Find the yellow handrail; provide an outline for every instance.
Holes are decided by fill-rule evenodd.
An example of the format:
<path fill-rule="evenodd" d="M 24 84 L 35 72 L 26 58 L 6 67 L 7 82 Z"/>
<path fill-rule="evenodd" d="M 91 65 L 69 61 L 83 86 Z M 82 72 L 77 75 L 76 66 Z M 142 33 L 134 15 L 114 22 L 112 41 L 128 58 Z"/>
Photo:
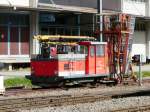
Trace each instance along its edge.
<path fill-rule="evenodd" d="M 33 37 L 35 38 L 34 39 L 40 40 L 44 40 L 57 39 L 57 38 L 60 39 L 58 38 L 67 39 L 86 39 L 95 40 L 95 38 L 94 37 L 84 36 L 72 36 L 58 35 L 37 35 Z"/>

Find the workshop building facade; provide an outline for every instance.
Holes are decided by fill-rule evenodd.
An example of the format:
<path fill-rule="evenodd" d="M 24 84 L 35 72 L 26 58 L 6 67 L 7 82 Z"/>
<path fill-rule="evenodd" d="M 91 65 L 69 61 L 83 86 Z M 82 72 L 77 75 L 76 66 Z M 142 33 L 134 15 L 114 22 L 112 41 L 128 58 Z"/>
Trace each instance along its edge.
<path fill-rule="evenodd" d="M 1 33 L 0 40 L 0 62 L 9 64 L 16 63 L 30 63 L 30 58 L 32 54 L 39 54 L 39 46 L 38 41 L 33 39 L 34 35 L 42 34 L 55 35 L 80 35 L 93 36 L 93 32 L 94 32 L 97 26 L 96 20 L 97 6 L 97 0 L 39 0 L 0 0 L 0 35 Z M 150 0 L 103 0 L 103 12 L 116 12 L 127 13 L 132 14 L 137 16 L 136 23 L 134 38 L 133 51 L 133 55 L 139 54 L 143 54 L 144 57 L 150 59 L 150 24 L 149 20 L 150 12 L 149 8 L 150 4 Z"/>

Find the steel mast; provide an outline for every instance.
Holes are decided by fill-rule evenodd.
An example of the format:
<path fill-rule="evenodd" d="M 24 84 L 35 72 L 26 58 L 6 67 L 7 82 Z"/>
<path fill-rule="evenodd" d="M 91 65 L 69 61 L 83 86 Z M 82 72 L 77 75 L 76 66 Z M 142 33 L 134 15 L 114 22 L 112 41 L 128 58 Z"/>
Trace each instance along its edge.
<path fill-rule="evenodd" d="M 100 17 L 100 21 L 99 26 L 100 32 L 104 31 L 103 30 L 103 19 L 102 15 L 103 11 L 102 13 L 103 8 L 102 10 L 103 7 L 102 6 L 103 1 L 101 0 L 97 0 L 97 12 L 100 16 L 98 17 Z M 102 33 L 101 33 L 100 33 L 99 37 L 100 35 L 99 40 L 100 41 L 102 42 L 103 41 L 103 37 Z"/>

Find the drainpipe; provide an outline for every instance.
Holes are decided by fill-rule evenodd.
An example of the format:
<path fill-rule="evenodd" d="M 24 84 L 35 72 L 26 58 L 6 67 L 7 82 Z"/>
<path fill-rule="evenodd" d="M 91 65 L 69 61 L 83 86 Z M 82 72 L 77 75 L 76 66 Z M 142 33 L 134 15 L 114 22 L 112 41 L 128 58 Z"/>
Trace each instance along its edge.
<path fill-rule="evenodd" d="M 140 54 L 139 57 L 140 58 L 139 61 L 139 86 L 142 86 L 142 68 L 141 70 L 142 62 L 142 57 L 143 59 L 142 54 Z"/>
<path fill-rule="evenodd" d="M 102 25 L 103 21 L 103 18 L 101 14 L 102 14 L 102 0 L 97 0 L 97 12 L 100 16 L 100 21 L 99 26 L 100 32 L 104 31 L 103 30 L 103 23 Z M 103 37 L 102 33 L 100 33 L 100 36 L 99 41 L 102 42 L 103 41 Z"/>
<path fill-rule="evenodd" d="M 122 14 L 123 12 L 123 8 L 124 2 L 125 1 L 121 0 L 121 9 L 120 10 Z"/>
<path fill-rule="evenodd" d="M 145 12 L 146 10 L 146 16 L 148 16 L 149 18 L 150 14 L 150 1 L 148 0 L 146 2 L 146 7 Z"/>
<path fill-rule="evenodd" d="M 38 0 L 29 0 L 29 7 L 32 8 L 37 8 L 38 4 Z"/>

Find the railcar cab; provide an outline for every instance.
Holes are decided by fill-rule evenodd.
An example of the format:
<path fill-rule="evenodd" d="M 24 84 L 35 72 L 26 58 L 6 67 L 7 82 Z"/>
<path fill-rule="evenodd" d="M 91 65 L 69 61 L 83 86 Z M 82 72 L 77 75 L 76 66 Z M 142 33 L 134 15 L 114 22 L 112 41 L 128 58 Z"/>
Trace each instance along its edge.
<path fill-rule="evenodd" d="M 108 66 L 107 43 L 103 42 L 88 41 L 74 42 L 48 42 L 41 41 L 40 44 L 40 54 L 31 59 L 31 72 L 32 80 L 33 84 L 46 83 L 51 84 L 49 83 L 53 83 L 60 82 L 66 80 L 81 80 L 87 78 L 87 79 L 92 78 L 102 78 L 108 76 L 109 73 Z"/>
<path fill-rule="evenodd" d="M 88 52 L 87 53 L 85 64 L 86 64 L 85 71 L 86 74 L 89 75 L 96 75 L 101 76 L 109 74 L 108 61 L 107 47 L 107 43 L 105 42 L 80 42 L 79 44 L 87 47 Z"/>

